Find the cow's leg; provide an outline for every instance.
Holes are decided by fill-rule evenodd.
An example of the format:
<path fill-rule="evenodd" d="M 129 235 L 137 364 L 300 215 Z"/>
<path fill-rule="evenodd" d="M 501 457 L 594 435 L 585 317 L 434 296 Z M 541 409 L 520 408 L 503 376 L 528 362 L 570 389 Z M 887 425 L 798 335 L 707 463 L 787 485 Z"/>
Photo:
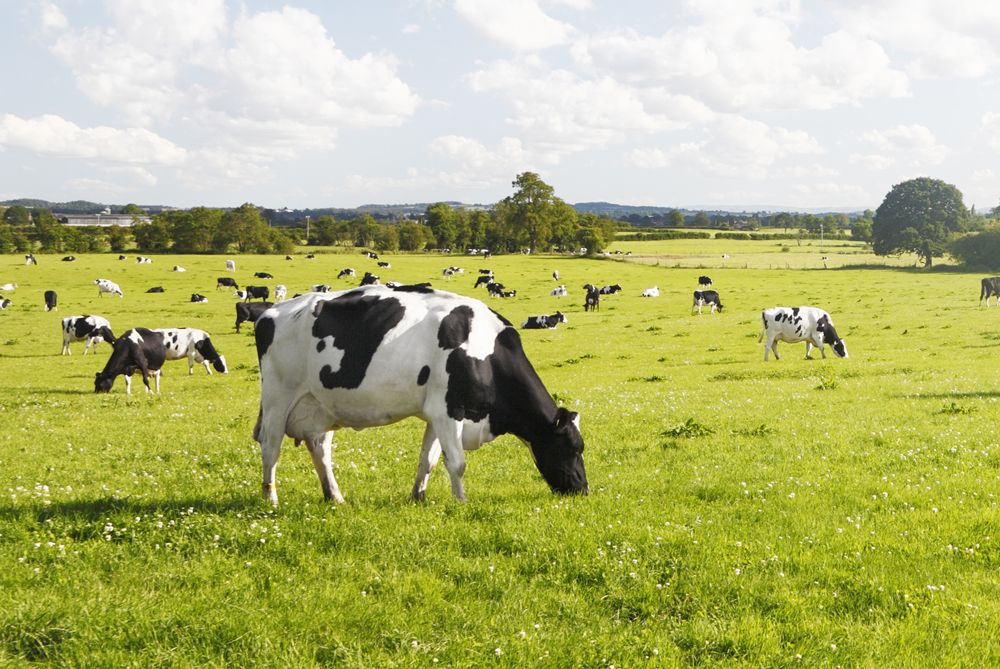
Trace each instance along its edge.
<path fill-rule="evenodd" d="M 822 342 L 818 347 L 821 353 L 821 355 L 822 359 L 826 359 L 825 348 L 825 346 Z"/>
<path fill-rule="evenodd" d="M 464 490 L 463 478 L 466 467 L 465 455 L 461 437 L 462 423 L 448 418 L 435 424 L 434 429 L 445 459 L 445 465 L 450 477 L 453 496 L 460 502 L 468 501 Z"/>
<path fill-rule="evenodd" d="M 156 369 L 153 373 L 155 384 L 155 390 L 156 394 L 160 394 L 160 387 L 161 369 Z"/>
<path fill-rule="evenodd" d="M 126 394 L 131 395 L 131 374 L 123 374 L 126 388 Z"/>
<path fill-rule="evenodd" d="M 311 456 L 326 500 L 332 500 L 340 504 L 345 502 L 332 471 L 331 446 L 334 432 L 331 430 L 319 435 L 314 435 L 306 440 L 306 444 Z"/>
<path fill-rule="evenodd" d="M 279 458 L 281 445 L 284 435 L 280 427 L 276 430 L 269 428 L 267 419 L 263 419 L 264 427 L 257 436 L 261 447 L 262 473 L 263 478 L 262 485 L 263 494 L 274 506 L 278 505 L 277 487 L 275 481 L 276 466 Z"/>
<path fill-rule="evenodd" d="M 768 348 L 772 352 L 776 360 L 780 359 L 777 351 L 777 347 L 778 339 L 774 338 L 775 339 L 770 340 L 769 345 L 765 349 L 765 361 L 767 358 L 767 354 Z"/>
<path fill-rule="evenodd" d="M 430 473 L 436 465 L 441 455 L 441 445 L 430 423 L 428 423 L 425 429 L 415 482 L 411 494 L 412 498 L 416 501 L 424 501 Z"/>

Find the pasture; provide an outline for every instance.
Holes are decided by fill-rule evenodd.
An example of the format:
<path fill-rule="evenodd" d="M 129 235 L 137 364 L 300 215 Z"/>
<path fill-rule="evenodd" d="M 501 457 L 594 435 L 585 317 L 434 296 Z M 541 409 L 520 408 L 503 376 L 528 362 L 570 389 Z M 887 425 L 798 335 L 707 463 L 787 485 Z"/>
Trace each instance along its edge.
<path fill-rule="evenodd" d="M 0 662 L 13 665 L 29 660 L 56 666 L 705 666 L 983 666 L 1000 662 L 1000 514 L 1000 448 L 998 444 L 1000 309 L 977 309 L 980 275 L 895 268 L 823 268 L 814 258 L 784 267 L 801 252 L 769 251 L 751 262 L 722 239 L 619 244 L 635 253 L 634 262 L 547 257 L 392 256 L 381 280 L 419 282 L 481 298 L 517 325 L 532 314 L 564 312 L 568 324 L 520 333 L 529 358 L 556 401 L 580 413 L 591 495 L 562 498 L 549 493 L 521 442 L 506 436 L 468 455 L 467 505 L 452 501 L 444 467 L 433 473 L 424 505 L 409 502 L 423 425 L 417 420 L 335 436 L 334 469 L 347 505 L 325 504 L 309 455 L 286 439 L 278 469 L 281 505 L 274 510 L 260 497 L 260 451 L 251 437 L 260 392 L 251 326 L 235 335 L 232 291 L 214 289 L 219 276 L 301 292 L 314 283 L 357 286 L 335 276 L 345 266 L 375 271 L 375 262 L 357 254 L 319 254 L 315 260 L 237 255 L 237 272 L 227 272 L 221 256 L 157 256 L 146 266 L 110 255 L 80 256 L 75 264 L 40 255 L 38 267 L 25 267 L 21 256 L 0 256 L 0 283 L 18 282 L 11 307 L 0 313 L 0 567 L 5 603 L 0 615 Z M 60 318 L 95 313 L 109 318 L 116 335 L 133 326 L 205 328 L 229 363 L 229 375 L 188 374 L 185 362 L 166 363 L 159 396 L 146 396 L 139 382 L 127 398 L 120 378 L 110 394 L 95 395 L 92 382 L 112 348 L 61 358 Z M 803 360 L 805 344 L 779 344 L 780 361 L 762 362 L 760 310 L 806 303 L 827 309 L 849 349 L 849 359 Z M 726 308 L 721 314 L 690 315 L 691 294 L 701 273 L 710 274 Z M 491 300 L 472 287 L 478 267 L 490 267 L 517 297 Z M 622 284 L 597 312 L 584 313 L 582 284 Z M 97 276 L 119 283 L 125 297 L 97 296 Z M 45 313 L 41 293 L 51 287 L 59 292 L 59 310 Z M 570 296 L 549 297 L 556 268 Z M 441 269 L 460 264 L 466 273 L 446 281 Z M 208 304 L 187 302 L 194 291 L 208 296 Z M 253 271 L 271 272 L 274 280 L 252 280 Z M 638 297 L 657 284 L 661 298 Z"/>

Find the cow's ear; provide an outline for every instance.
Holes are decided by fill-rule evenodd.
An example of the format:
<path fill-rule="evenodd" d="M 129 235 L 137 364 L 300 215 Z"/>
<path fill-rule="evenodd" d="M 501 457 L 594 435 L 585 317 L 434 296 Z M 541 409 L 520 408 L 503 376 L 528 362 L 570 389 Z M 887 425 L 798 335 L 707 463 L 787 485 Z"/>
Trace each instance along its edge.
<path fill-rule="evenodd" d="M 555 427 L 558 429 L 565 429 L 574 422 L 578 415 L 576 412 L 572 412 L 563 407 L 559 407 L 555 419 Z"/>

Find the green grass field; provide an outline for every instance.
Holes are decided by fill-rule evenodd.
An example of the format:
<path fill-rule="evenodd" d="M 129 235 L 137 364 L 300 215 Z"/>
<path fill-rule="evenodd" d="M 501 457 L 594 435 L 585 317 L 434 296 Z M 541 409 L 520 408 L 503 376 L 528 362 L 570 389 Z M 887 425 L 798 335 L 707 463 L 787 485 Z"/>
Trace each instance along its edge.
<path fill-rule="evenodd" d="M 286 440 L 278 471 L 281 505 L 274 510 L 260 498 L 260 452 L 251 437 L 259 396 L 252 328 L 233 333 L 234 297 L 213 287 L 225 270 L 222 256 L 160 256 L 149 266 L 106 256 L 82 256 L 72 265 L 46 255 L 30 268 L 17 256 L 0 256 L 0 283 L 18 282 L 11 307 L 0 313 L 0 577 L 5 604 L 0 611 L 0 663 L 7 665 L 268 667 L 495 666 L 985 666 L 1000 663 L 1000 514 L 1000 449 L 998 445 L 1000 309 L 977 309 L 980 275 L 901 268 L 838 268 L 870 262 L 858 247 L 842 247 L 861 260 L 823 267 L 804 247 L 783 252 L 749 242 L 685 241 L 619 244 L 634 253 L 632 262 L 556 257 L 393 256 L 382 280 L 422 281 L 470 295 L 477 268 L 489 266 L 518 297 L 489 304 L 513 321 L 561 309 L 570 321 L 553 331 L 523 331 L 523 345 L 551 394 L 581 415 L 591 495 L 566 498 L 549 493 L 520 442 L 505 436 L 468 456 L 466 505 L 452 501 L 445 470 L 434 471 L 425 505 L 409 502 L 423 425 L 415 419 L 384 428 L 337 433 L 333 465 L 347 505 L 325 504 L 308 453 Z M 97 355 L 61 357 L 60 318 L 89 312 L 107 316 L 114 328 L 188 326 L 207 329 L 230 363 L 229 375 L 187 374 L 184 362 L 167 363 L 160 396 L 125 395 L 121 378 L 107 396 L 93 393 L 93 378 L 112 350 L 103 343 Z M 804 345 L 779 344 L 782 360 L 763 363 L 759 312 L 768 306 L 807 304 L 827 308 L 847 342 L 850 358 L 804 361 Z M 294 294 L 313 283 L 354 286 L 334 278 L 341 267 L 374 268 L 363 256 L 325 254 L 313 260 L 239 256 L 235 276 L 242 285 L 257 271 L 269 271 Z M 721 315 L 690 315 L 690 296 L 700 273 L 710 273 L 726 307 Z M 622 284 L 597 313 L 583 313 L 581 285 Z M 120 282 L 126 297 L 97 297 L 97 276 Z M 549 298 L 554 268 L 571 292 L 569 298 Z M 59 311 L 44 313 L 42 291 L 59 290 Z M 466 267 L 466 274 L 446 282 L 440 270 L 451 263 Z M 194 291 L 209 295 L 207 305 L 187 302 Z M 639 298 L 653 284 L 663 297 Z M 157 284 L 165 294 L 143 294 Z"/>

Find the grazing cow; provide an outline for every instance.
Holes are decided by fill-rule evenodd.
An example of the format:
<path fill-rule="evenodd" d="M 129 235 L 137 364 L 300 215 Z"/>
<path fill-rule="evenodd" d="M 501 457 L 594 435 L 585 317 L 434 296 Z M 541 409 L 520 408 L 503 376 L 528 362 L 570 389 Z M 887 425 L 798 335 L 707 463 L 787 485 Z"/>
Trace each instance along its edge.
<path fill-rule="evenodd" d="M 199 293 L 192 293 L 190 298 L 190 302 L 195 303 L 207 303 L 209 298 Z"/>
<path fill-rule="evenodd" d="M 231 287 L 236 290 L 240 289 L 237 283 L 234 278 L 228 277 L 217 277 L 217 290 L 226 287 Z"/>
<path fill-rule="evenodd" d="M 653 287 L 645 289 L 641 292 L 641 297 L 660 297 L 660 292 L 657 286 L 653 286 Z"/>
<path fill-rule="evenodd" d="M 69 255 L 71 256 L 66 256 L 62 258 L 61 257 L 61 261 L 66 262 L 73 262 L 76 260 L 75 256 Z"/>
<path fill-rule="evenodd" d="M 255 278 L 268 279 L 273 279 L 273 277 L 270 273 L 264 272 L 255 272 L 254 275 Z"/>
<path fill-rule="evenodd" d="M 371 273 L 366 271 L 359 285 L 361 286 L 372 285 L 379 285 L 380 277 Z"/>
<path fill-rule="evenodd" d="M 778 359 L 777 346 L 778 341 L 794 343 L 806 341 L 806 359 L 810 359 L 811 350 L 815 346 L 820 349 L 822 357 L 826 358 L 824 347 L 828 343 L 836 356 L 846 358 L 848 354 L 844 340 L 838 336 L 829 314 L 821 308 L 807 307 L 775 307 L 762 312 L 763 329 L 757 342 L 765 340 L 764 351 L 764 361 L 768 360 L 769 352 L 773 352 L 776 360 Z"/>
<path fill-rule="evenodd" d="M 11 291 L 16 290 L 19 284 L 15 283 L 6 283 L 1 285 L 0 286 L 0 290 Z"/>
<path fill-rule="evenodd" d="M 162 366 L 166 359 L 166 352 L 163 333 L 143 328 L 135 328 L 127 331 L 115 341 L 112 354 L 102 371 L 95 373 L 95 392 L 110 392 L 117 375 L 125 375 L 126 394 L 131 395 L 131 376 L 137 371 L 141 371 L 147 394 L 151 392 L 149 381 L 150 372 L 155 378 L 155 392 L 160 393 L 160 374 Z"/>
<path fill-rule="evenodd" d="M 584 307 L 585 312 L 592 311 L 600 310 L 600 290 L 591 284 L 585 284 L 583 287 L 586 292 L 585 303 Z"/>
<path fill-rule="evenodd" d="M 497 297 L 504 298 L 509 298 L 516 297 L 517 291 L 515 290 L 511 290 L 509 291 L 502 291 L 496 294 Z"/>
<path fill-rule="evenodd" d="M 446 268 L 451 270 L 453 274 L 464 274 L 464 268 L 456 266 L 451 266 L 448 268 Z M 450 249 L 447 251 L 450 252 Z"/>
<path fill-rule="evenodd" d="M 57 309 L 57 295 L 56 291 L 52 290 L 46 290 L 44 293 L 44 299 L 45 307 L 46 311 L 51 311 Z"/>
<path fill-rule="evenodd" d="M 154 286 L 145 291 L 147 293 L 164 293 L 165 289 L 161 286 Z"/>
<path fill-rule="evenodd" d="M 983 300 L 985 299 L 987 308 L 989 307 L 989 300 L 991 296 L 996 296 L 995 304 L 1000 307 L 1000 277 L 992 277 L 990 278 L 983 278 L 981 281 L 981 289 L 980 302 L 979 306 L 982 307 Z"/>
<path fill-rule="evenodd" d="M 148 257 L 141 256 L 137 256 L 136 261 L 137 264 L 150 264 L 152 263 L 152 259 Z"/>
<path fill-rule="evenodd" d="M 614 284 L 612 285 L 606 285 L 600 289 L 600 294 L 605 295 L 615 294 L 621 291 L 622 287 L 618 284 Z"/>
<path fill-rule="evenodd" d="M 712 287 L 713 283 L 711 278 L 705 275 L 701 275 L 698 279 L 698 283 L 700 288 L 705 288 Z"/>
<path fill-rule="evenodd" d="M 276 302 L 283 302 L 286 298 L 287 292 L 287 288 L 284 284 L 279 284 L 275 286 L 274 298 Z"/>
<path fill-rule="evenodd" d="M 270 289 L 266 286 L 254 286 L 248 285 L 245 287 L 246 301 L 250 301 L 252 299 L 256 299 L 267 300 L 270 295 Z"/>
<path fill-rule="evenodd" d="M 273 303 L 264 301 L 253 303 L 239 302 L 235 304 L 236 312 L 235 331 L 239 334 L 241 323 L 246 322 L 255 323 L 258 318 L 266 309 L 270 307 Z"/>
<path fill-rule="evenodd" d="M 550 294 L 552 296 L 559 297 L 568 296 L 568 291 L 565 285 L 561 285 L 551 291 Z"/>
<path fill-rule="evenodd" d="M 488 275 L 492 276 L 494 272 L 490 269 L 479 268 L 478 272 L 479 274 L 484 275 Z"/>
<path fill-rule="evenodd" d="M 709 305 L 711 310 L 710 313 L 714 314 L 717 309 L 720 313 L 723 309 L 718 292 L 711 290 L 706 290 L 702 291 L 694 291 L 693 295 L 692 314 L 697 310 L 697 314 L 701 314 L 701 310 L 703 306 Z"/>
<path fill-rule="evenodd" d="M 98 295 L 101 297 L 105 293 L 117 294 L 121 298 L 123 297 L 123 293 L 118 284 L 109 280 L 100 278 L 95 279 L 95 283 L 98 287 L 99 291 Z"/>
<path fill-rule="evenodd" d="M 381 268 L 387 268 L 385 269 L 391 268 L 391 264 L 389 262 L 385 261 L 380 261 L 376 264 Z"/>
<path fill-rule="evenodd" d="M 473 287 L 476 288 L 482 285 L 488 285 L 493 282 L 493 275 L 491 271 L 489 274 L 481 274 L 477 279 Z"/>
<path fill-rule="evenodd" d="M 62 319 L 62 328 L 63 340 L 62 355 L 71 355 L 70 344 L 77 341 L 86 340 L 83 354 L 86 355 L 92 346 L 96 350 L 97 345 L 103 341 L 113 345 L 116 338 L 111 330 L 109 321 L 101 316 L 91 315 L 84 315 L 80 316 L 71 316 Z"/>
<path fill-rule="evenodd" d="M 555 314 L 549 315 L 545 315 L 529 316 L 525 322 L 521 324 L 521 329 L 554 329 L 560 323 L 564 323 L 568 322 L 566 317 L 558 310 Z"/>
<path fill-rule="evenodd" d="M 187 358 L 189 363 L 189 375 L 193 374 L 194 363 L 202 363 L 208 374 L 212 375 L 212 366 L 217 371 L 224 374 L 229 373 L 225 357 L 218 352 L 213 345 L 208 334 L 203 330 L 191 328 L 165 328 L 153 330 L 162 334 L 166 355 L 166 360 L 176 360 Z"/>
<path fill-rule="evenodd" d="M 314 292 L 325 293 L 330 291 L 331 287 L 326 284 L 316 284 L 310 287 L 310 292 Z"/>
<path fill-rule="evenodd" d="M 232 259 L 227 259 L 225 262 L 226 269 L 229 271 L 234 271 L 236 270 L 236 266 L 235 261 L 231 260 Z"/>
<path fill-rule="evenodd" d="M 348 277 L 355 277 L 356 273 L 355 269 L 351 268 L 343 268 L 339 273 L 337 277 L 338 279 Z"/>
<path fill-rule="evenodd" d="M 414 415 L 427 423 L 412 494 L 414 500 L 424 500 L 430 473 L 443 452 L 454 498 L 464 502 L 465 450 L 473 450 L 502 434 L 512 433 L 528 444 L 540 474 L 555 493 L 588 493 L 588 486 L 582 453 L 584 446 L 576 413 L 557 407 L 525 355 L 517 330 L 480 301 L 436 290 L 374 286 L 289 301 L 265 312 L 254 327 L 261 377 L 261 405 L 253 436 L 261 445 L 264 495 L 276 505 L 275 469 L 284 435 L 307 444 L 326 500 L 344 501 L 332 471 L 331 446 L 334 428 L 362 428 L 393 423 Z"/>
<path fill-rule="evenodd" d="M 37 265 L 37 261 L 34 255 L 32 254 L 26 254 L 25 257 L 25 265 Z"/>
<path fill-rule="evenodd" d="M 185 272 L 187 271 L 184 267 L 176 265 L 172 268 L 173 273 L 174 272 Z"/>
<path fill-rule="evenodd" d="M 12 302 L 10 299 L 0 296 L 0 310 L 4 310 L 10 306 L 11 306 Z"/>

